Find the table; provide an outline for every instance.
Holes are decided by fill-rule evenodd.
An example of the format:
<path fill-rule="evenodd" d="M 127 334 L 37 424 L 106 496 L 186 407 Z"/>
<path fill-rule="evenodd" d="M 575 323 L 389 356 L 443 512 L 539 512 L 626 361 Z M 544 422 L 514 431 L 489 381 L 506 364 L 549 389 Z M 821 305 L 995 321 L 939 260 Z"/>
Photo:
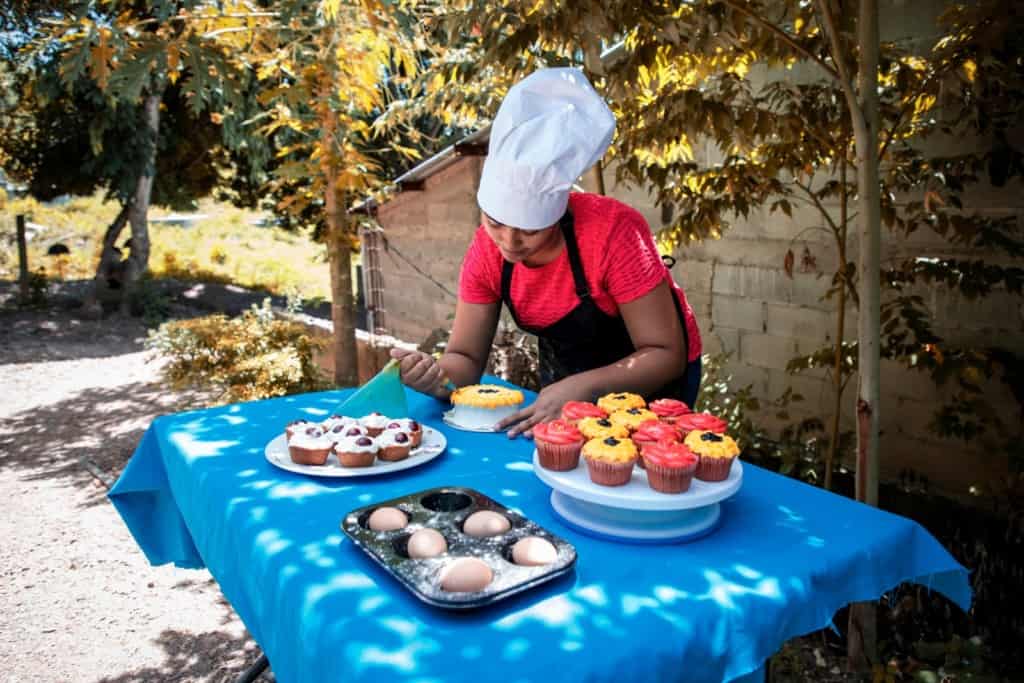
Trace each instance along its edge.
<path fill-rule="evenodd" d="M 269 660 L 281 683 L 337 681 L 507 681 L 589 680 L 723 681 L 754 673 L 788 639 L 829 625 L 835 611 L 851 601 L 870 600 L 908 579 L 938 589 L 966 610 L 971 600 L 967 572 L 923 528 L 913 522 L 746 464 L 743 490 L 723 504 L 720 528 L 705 539 L 682 545 L 627 545 L 585 536 L 559 523 L 549 505 L 550 490 L 531 471 L 531 441 L 452 430 L 441 422 L 441 403 L 409 391 L 412 416 L 445 432 L 449 451 L 426 465 L 392 475 L 344 480 L 312 479 L 276 469 L 263 458 L 263 446 L 293 418 L 327 416 L 346 392 L 332 391 L 163 416 L 153 422 L 109 496 L 151 563 L 209 570 Z M 538 589 L 472 613 L 449 613 L 418 602 L 344 537 L 337 526 L 350 509 L 443 484 L 475 487 L 575 544 L 579 558 L 574 572 Z"/>

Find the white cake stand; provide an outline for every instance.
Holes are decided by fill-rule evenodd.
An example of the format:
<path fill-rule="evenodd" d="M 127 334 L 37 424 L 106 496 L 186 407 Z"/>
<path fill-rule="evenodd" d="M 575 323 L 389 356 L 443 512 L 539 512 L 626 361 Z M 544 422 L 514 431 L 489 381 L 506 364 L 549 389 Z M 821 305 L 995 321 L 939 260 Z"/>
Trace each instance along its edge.
<path fill-rule="evenodd" d="M 630 483 L 619 487 L 599 486 L 591 481 L 583 458 L 576 469 L 564 472 L 551 471 L 541 467 L 535 450 L 533 462 L 534 471 L 540 479 L 552 488 L 551 503 L 556 514 L 568 525 L 590 535 L 638 543 L 690 542 L 713 531 L 721 515 L 720 502 L 735 494 L 741 487 L 743 475 L 742 463 L 737 459 L 733 464 L 728 478 L 721 482 L 706 482 L 694 479 L 689 490 L 679 494 L 663 494 L 650 488 L 645 470 L 635 466 Z"/>

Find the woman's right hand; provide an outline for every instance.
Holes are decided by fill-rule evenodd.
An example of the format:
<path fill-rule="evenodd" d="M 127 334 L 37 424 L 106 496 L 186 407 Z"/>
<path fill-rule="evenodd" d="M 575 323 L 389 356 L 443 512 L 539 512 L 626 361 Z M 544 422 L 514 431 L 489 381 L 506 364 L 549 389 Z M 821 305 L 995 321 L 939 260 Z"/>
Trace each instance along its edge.
<path fill-rule="evenodd" d="M 405 385 L 419 392 L 436 397 L 442 397 L 447 393 L 444 387 L 447 381 L 443 370 L 434 357 L 429 354 L 416 350 L 409 350 L 397 348 L 391 348 L 390 353 L 391 357 L 399 361 L 400 378 Z"/>

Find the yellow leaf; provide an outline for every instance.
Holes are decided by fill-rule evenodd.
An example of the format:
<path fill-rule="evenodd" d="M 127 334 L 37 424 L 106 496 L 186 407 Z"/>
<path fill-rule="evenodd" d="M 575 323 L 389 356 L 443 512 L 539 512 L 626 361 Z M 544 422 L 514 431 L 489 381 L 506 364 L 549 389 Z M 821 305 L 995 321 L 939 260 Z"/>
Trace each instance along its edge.
<path fill-rule="evenodd" d="M 977 65 L 975 61 L 970 59 L 965 61 L 963 65 L 964 72 L 966 77 L 969 82 L 974 82 L 976 75 L 977 69 Z"/>
<path fill-rule="evenodd" d="M 108 43 L 110 33 L 109 29 L 104 28 L 99 31 L 99 44 L 90 48 L 90 60 L 89 67 L 90 73 L 100 89 L 105 89 L 110 75 L 112 63 L 115 51 Z"/>

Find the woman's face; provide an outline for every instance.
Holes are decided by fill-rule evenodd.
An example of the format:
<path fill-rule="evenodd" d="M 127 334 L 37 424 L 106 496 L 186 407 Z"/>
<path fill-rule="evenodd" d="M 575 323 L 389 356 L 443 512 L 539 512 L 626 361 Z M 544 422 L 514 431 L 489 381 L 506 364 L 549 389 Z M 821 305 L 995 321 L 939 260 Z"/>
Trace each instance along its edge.
<path fill-rule="evenodd" d="M 524 230 L 507 226 L 496 221 L 485 213 L 481 212 L 483 225 L 489 236 L 499 249 L 504 259 L 513 263 L 526 261 L 532 257 L 537 255 L 551 245 L 554 226 L 539 230 Z"/>

